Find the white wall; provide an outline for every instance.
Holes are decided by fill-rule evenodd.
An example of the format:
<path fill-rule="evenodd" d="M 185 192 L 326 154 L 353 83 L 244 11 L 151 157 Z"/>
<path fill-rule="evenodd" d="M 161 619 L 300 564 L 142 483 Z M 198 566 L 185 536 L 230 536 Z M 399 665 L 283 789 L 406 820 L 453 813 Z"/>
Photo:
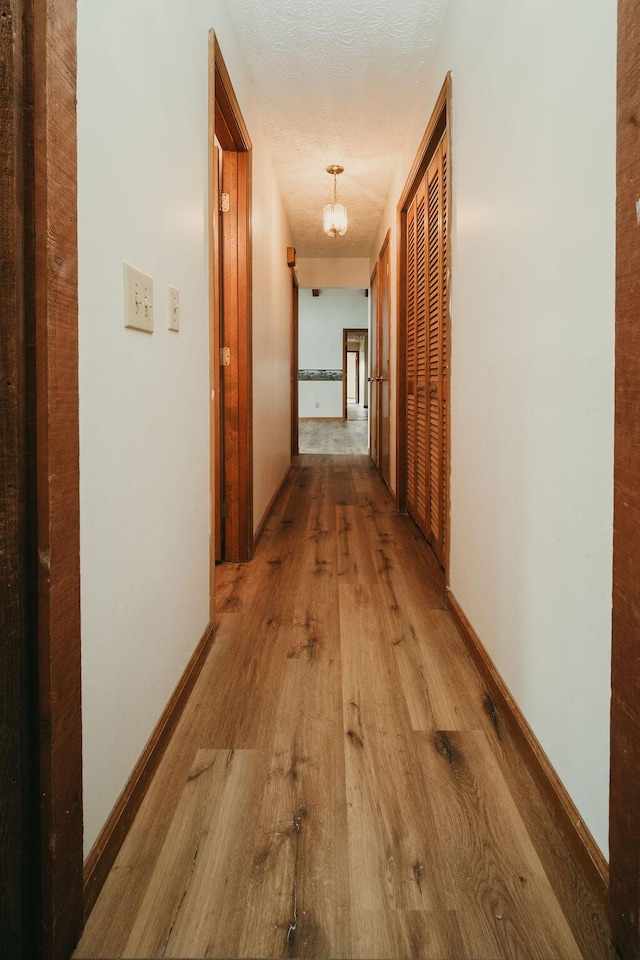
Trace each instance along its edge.
<path fill-rule="evenodd" d="M 542 0 L 527 4 L 495 0 L 451 0 L 414 122 L 371 256 L 375 256 L 389 227 L 396 248 L 396 205 L 447 70 L 453 77 L 452 354 L 451 588 L 492 657 L 603 851 L 607 852 L 612 530 L 616 3 Z"/>
<path fill-rule="evenodd" d="M 343 370 L 343 329 L 368 328 L 368 300 L 364 295 L 364 288 L 354 289 L 321 289 L 319 297 L 313 297 L 311 289 L 299 289 L 299 340 L 298 369 L 326 369 Z M 343 381 L 299 381 L 299 417 L 343 418 Z"/>
<path fill-rule="evenodd" d="M 265 149 L 256 150 L 254 137 L 253 205 L 253 373 L 254 533 L 291 464 L 291 343 L 292 287 L 291 272 L 286 263 L 286 249 L 292 242 L 281 199 Z"/>
<path fill-rule="evenodd" d="M 208 622 L 209 595 L 207 173 L 207 87 L 208 27 L 214 27 L 253 141 L 254 356 L 259 356 L 254 387 L 256 419 L 254 508 L 257 522 L 288 465 L 290 444 L 289 379 L 290 280 L 285 247 L 291 243 L 271 165 L 251 95 L 249 78 L 239 53 L 223 0 L 193 0 L 179 12 L 166 0 L 114 0 L 108 5 L 78 0 L 79 269 L 81 550 L 85 846 L 88 853 L 128 778 Z M 153 276 L 155 288 L 155 331 L 152 336 L 123 328 L 123 261 Z M 169 283 L 180 290 L 182 328 L 178 334 L 167 331 Z"/>
<path fill-rule="evenodd" d="M 323 287 L 340 288 L 361 287 L 366 289 L 369 285 L 371 272 L 368 258 L 303 258 L 297 260 L 296 275 L 300 287 L 323 288 Z"/>

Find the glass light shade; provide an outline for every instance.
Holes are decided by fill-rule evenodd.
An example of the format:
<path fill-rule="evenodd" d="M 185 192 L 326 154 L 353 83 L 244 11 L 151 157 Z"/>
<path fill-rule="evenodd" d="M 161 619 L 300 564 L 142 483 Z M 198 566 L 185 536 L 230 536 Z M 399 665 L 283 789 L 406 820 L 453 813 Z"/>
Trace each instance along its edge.
<path fill-rule="evenodd" d="M 333 237 L 342 236 L 346 233 L 348 224 L 347 219 L 347 212 L 345 206 L 340 202 L 333 204 L 327 204 L 323 210 L 323 229 L 326 234 Z"/>

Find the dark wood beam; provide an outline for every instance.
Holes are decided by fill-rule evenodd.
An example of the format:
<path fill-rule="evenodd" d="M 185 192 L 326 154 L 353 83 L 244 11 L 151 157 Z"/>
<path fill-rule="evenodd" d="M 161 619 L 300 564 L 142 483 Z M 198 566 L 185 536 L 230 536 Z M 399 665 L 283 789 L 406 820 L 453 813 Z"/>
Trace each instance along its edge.
<path fill-rule="evenodd" d="M 612 691 L 611 732 L 610 861 L 610 918 L 613 939 L 624 960 L 637 960 L 640 956 L 640 499 L 640 324 L 638 320 L 640 299 L 640 225 L 637 203 L 640 198 L 640 8 L 635 0 L 620 0 L 618 9 L 617 230 L 616 257 L 616 399 L 615 430 Z"/>

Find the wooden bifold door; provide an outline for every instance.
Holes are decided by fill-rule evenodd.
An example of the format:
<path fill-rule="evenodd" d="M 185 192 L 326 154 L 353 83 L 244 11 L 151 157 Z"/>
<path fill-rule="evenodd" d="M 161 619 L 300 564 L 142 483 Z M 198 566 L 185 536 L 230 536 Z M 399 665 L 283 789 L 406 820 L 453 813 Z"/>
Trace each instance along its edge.
<path fill-rule="evenodd" d="M 447 192 L 448 168 L 448 133 L 444 131 L 406 213 L 406 302 L 405 306 L 406 472 L 406 505 L 408 511 L 430 542 L 441 564 L 445 565 L 445 545 L 447 534 L 447 454 L 449 411 L 448 406 L 448 228 Z"/>

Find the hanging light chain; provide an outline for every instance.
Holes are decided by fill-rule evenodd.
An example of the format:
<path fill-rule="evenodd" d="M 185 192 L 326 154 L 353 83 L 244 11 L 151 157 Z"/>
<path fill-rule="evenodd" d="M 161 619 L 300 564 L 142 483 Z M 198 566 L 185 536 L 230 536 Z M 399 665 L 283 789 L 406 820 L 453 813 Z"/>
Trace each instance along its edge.
<path fill-rule="evenodd" d="M 334 180 L 333 189 L 333 204 L 327 204 L 324 209 L 323 214 L 323 220 L 324 230 L 326 234 L 333 237 L 342 236 L 346 233 L 347 227 L 347 212 L 343 203 L 338 203 L 337 196 L 337 175 L 344 171 L 344 167 L 337 164 L 333 164 L 326 167 L 327 172 L 333 175 Z"/>

